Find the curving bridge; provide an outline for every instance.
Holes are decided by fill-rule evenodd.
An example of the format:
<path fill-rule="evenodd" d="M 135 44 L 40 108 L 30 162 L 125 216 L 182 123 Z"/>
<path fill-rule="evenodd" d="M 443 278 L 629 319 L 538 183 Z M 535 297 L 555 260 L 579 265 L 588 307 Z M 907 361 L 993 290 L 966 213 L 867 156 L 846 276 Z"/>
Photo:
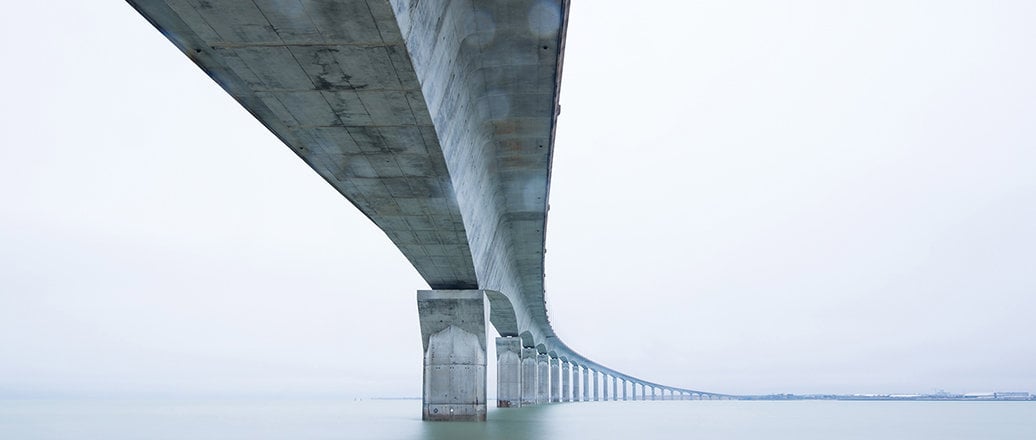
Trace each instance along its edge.
<path fill-rule="evenodd" d="M 127 0 L 143 16 L 321 176 L 375 223 L 409 260 L 432 289 L 417 292 L 424 352 L 424 419 L 429 420 L 484 420 L 486 412 L 486 357 L 485 300 L 489 301 L 491 325 L 497 330 L 498 407 L 565 401 L 680 399 L 715 399 L 729 396 L 662 385 L 631 376 L 596 363 L 566 346 L 552 330 L 544 299 L 544 251 L 551 167 L 569 0 Z"/>

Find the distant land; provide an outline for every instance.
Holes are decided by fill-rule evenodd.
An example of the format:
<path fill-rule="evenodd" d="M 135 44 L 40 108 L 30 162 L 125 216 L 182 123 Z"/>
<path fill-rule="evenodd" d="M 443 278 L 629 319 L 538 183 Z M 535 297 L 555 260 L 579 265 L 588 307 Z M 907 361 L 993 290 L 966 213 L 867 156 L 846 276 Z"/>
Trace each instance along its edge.
<path fill-rule="evenodd" d="M 1028 392 L 1000 392 L 968 393 L 958 394 L 942 391 L 931 394 L 780 394 L 732 396 L 734 400 L 849 400 L 872 401 L 1036 401 L 1036 395 Z M 421 397 L 382 397 L 378 396 L 359 400 L 421 400 Z"/>
<path fill-rule="evenodd" d="M 958 394 L 941 391 L 933 394 L 808 394 L 801 395 L 795 394 L 777 394 L 736 396 L 740 400 L 855 400 L 910 401 L 1036 401 L 1036 395 L 1026 392 L 1003 392 L 969 393 Z"/>

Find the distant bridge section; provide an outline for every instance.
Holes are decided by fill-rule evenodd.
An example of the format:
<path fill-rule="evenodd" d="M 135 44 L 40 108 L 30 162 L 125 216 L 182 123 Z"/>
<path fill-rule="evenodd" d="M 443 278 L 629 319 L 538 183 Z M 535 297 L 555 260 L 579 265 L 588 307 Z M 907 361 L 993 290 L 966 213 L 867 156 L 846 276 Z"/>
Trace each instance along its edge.
<path fill-rule="evenodd" d="M 140 13 L 324 179 L 384 231 L 432 288 L 418 293 L 425 357 L 425 418 L 431 420 L 485 419 L 486 334 L 481 312 L 489 300 L 490 320 L 498 333 L 498 406 L 573 400 L 598 400 L 610 396 L 628 398 L 725 397 L 720 395 L 661 386 L 603 367 L 569 349 L 552 331 L 544 300 L 544 249 L 552 155 L 568 10 L 568 0 L 128 0 Z"/>

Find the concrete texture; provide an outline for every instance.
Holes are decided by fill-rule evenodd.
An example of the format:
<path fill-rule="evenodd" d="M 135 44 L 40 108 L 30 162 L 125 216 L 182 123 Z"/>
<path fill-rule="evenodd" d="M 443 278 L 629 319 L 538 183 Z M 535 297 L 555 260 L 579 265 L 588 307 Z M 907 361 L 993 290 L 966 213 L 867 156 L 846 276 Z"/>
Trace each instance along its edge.
<path fill-rule="evenodd" d="M 585 402 L 590 401 L 590 388 L 589 384 L 590 376 L 590 371 L 587 367 L 583 367 L 582 380 L 582 395 L 581 400 Z"/>
<path fill-rule="evenodd" d="M 572 401 L 571 370 L 569 361 L 562 360 L 561 367 L 561 401 L 566 402 Z"/>
<path fill-rule="evenodd" d="M 578 365 L 572 363 L 571 391 L 571 401 L 576 402 L 583 401 L 582 395 L 581 378 L 582 374 L 581 372 L 582 368 Z"/>
<path fill-rule="evenodd" d="M 600 401 L 599 379 L 599 374 L 595 369 L 593 372 L 593 401 Z"/>
<path fill-rule="evenodd" d="M 606 401 L 609 400 L 609 374 L 603 374 L 602 379 L 601 387 L 602 395 L 602 400 Z"/>
<path fill-rule="evenodd" d="M 539 404 L 549 403 L 550 394 L 550 382 L 549 359 L 548 355 L 544 354 L 537 354 L 537 375 L 539 379 L 536 391 L 536 402 Z"/>
<path fill-rule="evenodd" d="M 561 401 L 561 377 L 560 360 L 556 358 L 550 358 L 549 362 L 550 364 L 550 374 L 551 378 L 550 389 L 550 402 L 557 403 Z"/>
<path fill-rule="evenodd" d="M 521 406 L 533 405 L 537 403 L 538 377 L 538 365 L 537 358 L 538 354 L 535 348 L 524 347 L 521 351 L 521 369 L 522 373 L 521 394 Z"/>
<path fill-rule="evenodd" d="M 417 299 L 424 356 L 423 395 L 423 420 L 442 421 L 475 421 L 486 420 L 486 341 L 484 292 L 479 290 L 434 290 L 418 292 Z"/>
<path fill-rule="evenodd" d="M 497 407 L 503 408 L 514 407 L 520 407 L 521 403 L 521 340 L 516 337 L 497 337 L 496 341 L 497 363 Z"/>

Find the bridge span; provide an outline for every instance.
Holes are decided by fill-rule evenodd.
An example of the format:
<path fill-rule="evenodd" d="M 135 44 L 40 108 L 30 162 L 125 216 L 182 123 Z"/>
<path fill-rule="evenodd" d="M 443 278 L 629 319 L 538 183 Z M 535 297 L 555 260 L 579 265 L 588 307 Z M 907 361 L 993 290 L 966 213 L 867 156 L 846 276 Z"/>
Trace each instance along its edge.
<path fill-rule="evenodd" d="M 546 310 L 543 274 L 550 176 L 569 0 L 127 0 L 131 5 L 288 147 L 390 237 L 431 288 L 417 294 L 424 354 L 424 420 L 484 420 L 486 412 L 486 300 L 492 325 L 496 330 L 497 406 L 506 407 L 568 401 L 730 398 L 724 395 L 662 385 L 608 368 L 570 349 L 554 333 Z"/>

